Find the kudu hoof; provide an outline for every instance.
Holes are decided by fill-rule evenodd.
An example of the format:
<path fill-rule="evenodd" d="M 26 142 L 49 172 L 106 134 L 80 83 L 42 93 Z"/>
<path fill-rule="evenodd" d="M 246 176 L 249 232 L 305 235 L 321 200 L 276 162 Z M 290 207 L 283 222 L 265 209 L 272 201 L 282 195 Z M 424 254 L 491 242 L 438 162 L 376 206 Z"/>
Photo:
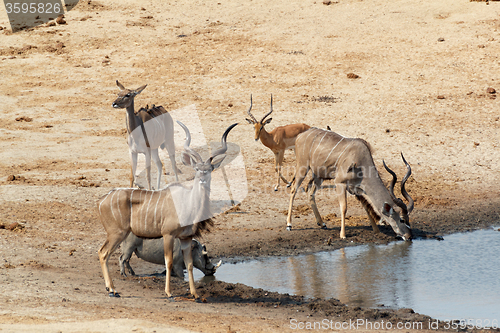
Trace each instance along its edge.
<path fill-rule="evenodd" d="M 110 297 L 119 298 L 121 297 L 119 293 L 115 292 L 109 292 L 108 296 Z"/>
<path fill-rule="evenodd" d="M 167 300 L 170 302 L 175 302 L 175 298 L 172 296 L 168 297 L 167 296 Z"/>
<path fill-rule="evenodd" d="M 292 229 L 292 227 L 291 226 L 287 226 L 286 229 L 287 231 L 291 231 Z"/>
<path fill-rule="evenodd" d="M 322 224 L 324 225 L 320 225 L 321 229 L 327 229 L 327 228 L 326 224 Z"/>
<path fill-rule="evenodd" d="M 278 186 L 275 186 L 274 191 L 277 192 L 278 190 Z"/>
<path fill-rule="evenodd" d="M 203 303 L 203 302 L 200 297 L 196 298 L 195 297 L 195 302 L 198 303 Z"/>

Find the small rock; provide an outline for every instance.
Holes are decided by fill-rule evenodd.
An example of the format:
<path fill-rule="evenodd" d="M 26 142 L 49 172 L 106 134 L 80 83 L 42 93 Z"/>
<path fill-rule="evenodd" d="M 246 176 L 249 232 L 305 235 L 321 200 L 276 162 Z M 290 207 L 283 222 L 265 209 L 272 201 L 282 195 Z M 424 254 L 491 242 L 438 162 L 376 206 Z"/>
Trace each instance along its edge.
<path fill-rule="evenodd" d="M 16 178 L 16 176 L 14 175 L 10 175 L 7 177 L 7 181 L 14 181 Z"/>
<path fill-rule="evenodd" d="M 487 88 L 486 92 L 489 94 L 495 94 L 496 92 L 496 90 L 494 88 L 490 87 L 488 88 Z"/>
<path fill-rule="evenodd" d="M 324 0 L 323 3 L 325 5 L 331 5 L 332 3 L 332 1 L 326 0 Z"/>
<path fill-rule="evenodd" d="M 19 117 L 18 116 L 15 120 L 17 121 L 32 122 L 33 119 L 29 117 L 23 116 Z"/>
<path fill-rule="evenodd" d="M 478 142 L 474 142 L 474 146 L 476 147 L 480 145 L 480 143 Z"/>
<path fill-rule="evenodd" d="M 352 79 L 358 79 L 360 76 L 356 74 L 352 73 L 348 73 L 347 76 L 347 78 Z"/>
<path fill-rule="evenodd" d="M 48 27 L 56 26 L 56 23 L 52 21 L 50 22 L 49 22 L 45 25 Z"/>
<path fill-rule="evenodd" d="M 437 99 L 445 99 L 445 96 L 443 95 L 439 95 L 438 94 Z"/>
<path fill-rule="evenodd" d="M 438 37 L 438 42 L 443 42 L 446 40 L 444 38 L 440 37 L 439 39 Z"/>
<path fill-rule="evenodd" d="M 8 230 L 13 231 L 17 229 L 23 229 L 24 227 L 17 222 L 14 222 L 10 224 L 7 228 Z"/>

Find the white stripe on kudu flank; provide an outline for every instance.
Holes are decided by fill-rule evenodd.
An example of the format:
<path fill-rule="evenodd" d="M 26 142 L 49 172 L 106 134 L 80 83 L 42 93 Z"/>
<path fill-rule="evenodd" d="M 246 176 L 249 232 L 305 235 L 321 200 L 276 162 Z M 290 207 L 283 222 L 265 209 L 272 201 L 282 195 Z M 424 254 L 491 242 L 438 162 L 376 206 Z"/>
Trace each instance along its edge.
<path fill-rule="evenodd" d="M 156 224 L 157 222 L 157 214 L 158 204 L 160 200 L 161 196 L 161 192 L 158 193 L 158 197 L 155 207 L 154 216 L 154 220 Z"/>
<path fill-rule="evenodd" d="M 99 206 L 99 214 L 101 214 L 101 207 L 104 202 L 112 191 L 112 190 L 108 192 L 104 198 L 100 201 Z"/>
<path fill-rule="evenodd" d="M 133 203 L 132 205 L 133 199 L 133 195 L 135 191 L 135 189 L 132 189 L 130 196 L 130 214 L 129 212 L 130 216 L 130 222 L 132 225 L 133 215 Z"/>
<path fill-rule="evenodd" d="M 320 140 L 311 156 L 311 159 L 315 158 L 314 157 L 314 155 L 318 149 L 321 145 L 322 142 L 324 138 L 327 134 L 329 132 L 325 132 L 321 139 Z"/>
<path fill-rule="evenodd" d="M 344 149 L 340 155 L 338 157 L 334 165 L 334 169 L 335 169 L 340 158 L 344 153 L 346 150 L 346 149 L 350 147 L 350 146 L 353 142 L 352 140 Z"/>
<path fill-rule="evenodd" d="M 329 158 L 331 154 L 336 148 L 344 139 L 344 137 L 342 137 L 342 138 L 331 150 L 327 157 L 323 163 L 323 165 L 326 164 L 326 163 Z"/>
<path fill-rule="evenodd" d="M 123 190 L 119 190 L 117 191 L 118 193 L 116 203 L 117 209 L 119 213 L 120 219 L 121 222 L 122 220 L 122 215 L 121 210 L 119 206 L 119 201 L 120 203 L 119 199 L 120 195 Z"/>
<path fill-rule="evenodd" d="M 307 142 L 308 139 L 311 134 L 315 133 L 317 129 L 316 128 L 312 128 L 309 132 L 304 140 L 304 142 Z M 308 146 L 306 145 L 304 145 L 303 154 L 305 157 L 306 150 Z"/>
<path fill-rule="evenodd" d="M 112 215 L 114 220 L 116 220 L 115 214 L 113 208 L 113 199 L 117 191 L 115 190 L 114 189 L 112 196 L 111 194 L 110 202 L 110 206 Z"/>

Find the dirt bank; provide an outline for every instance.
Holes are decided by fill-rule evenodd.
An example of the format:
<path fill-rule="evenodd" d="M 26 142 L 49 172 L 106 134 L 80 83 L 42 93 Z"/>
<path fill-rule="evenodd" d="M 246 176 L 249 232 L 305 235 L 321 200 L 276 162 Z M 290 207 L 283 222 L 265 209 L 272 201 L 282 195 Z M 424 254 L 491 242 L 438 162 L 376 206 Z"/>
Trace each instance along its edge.
<path fill-rule="evenodd" d="M 453 232 L 478 229 L 499 223 L 500 141 L 500 99 L 494 91 L 500 91 L 500 2 L 438 1 L 335 1 L 267 1 L 233 2 L 108 0 L 104 2 L 82 1 L 65 15 L 66 24 L 43 25 L 13 34 L 9 32 L 7 16 L 0 13 L 0 119 L 0 277 L 0 329 L 7 331 L 32 330 L 37 324 L 48 332 L 59 322 L 66 331 L 102 331 L 127 327 L 148 332 L 178 328 L 208 332 L 291 332 L 293 323 L 327 319 L 337 322 L 355 320 L 428 323 L 430 318 L 407 309 L 396 310 L 349 308 L 335 300 L 310 300 L 217 281 L 198 283 L 198 290 L 207 303 L 197 304 L 180 297 L 177 302 L 167 302 L 162 278 L 119 277 L 116 254 L 110 259 L 113 279 L 123 298 L 108 299 L 96 252 L 106 237 L 95 210 L 96 200 L 112 188 L 128 186 L 130 164 L 126 142 L 124 112 L 110 107 L 117 93 L 115 79 L 132 88 L 149 85 L 136 99 L 136 108 L 154 103 L 173 111 L 193 105 L 207 141 L 217 141 L 228 124 L 239 122 L 228 138 L 242 148 L 249 193 L 238 208 L 216 217 L 216 227 L 202 239 L 213 257 L 221 259 L 306 253 L 368 243 L 384 244 L 396 240 L 391 228 L 381 227 L 382 234 L 374 234 L 358 201 L 348 198 L 347 240 L 339 240 L 339 208 L 330 191 L 319 191 L 316 201 L 329 229 L 318 229 L 304 193 L 299 193 L 295 203 L 293 232 L 285 232 L 288 189 L 273 192 L 275 180 L 272 152 L 253 139 L 253 128 L 244 121 L 253 94 L 253 114 L 259 119 L 269 110 L 269 98 L 273 94 L 274 114 L 269 128 L 299 122 L 333 130 L 349 137 L 361 137 L 373 145 L 375 161 L 380 171 L 383 158 L 400 176 L 405 170 L 399 154 L 403 151 L 414 172 L 406 186 L 416 202 L 410 225 L 417 237 L 434 238 Z M 295 155 L 288 151 L 285 158 L 285 175 L 291 178 Z M 187 283 L 175 280 L 174 294 L 187 296 Z M 158 268 L 133 259 L 132 264 L 142 271 Z M 172 180 L 170 161 L 164 158 L 165 178 Z M 193 175 L 190 169 L 182 166 L 183 180 Z"/>

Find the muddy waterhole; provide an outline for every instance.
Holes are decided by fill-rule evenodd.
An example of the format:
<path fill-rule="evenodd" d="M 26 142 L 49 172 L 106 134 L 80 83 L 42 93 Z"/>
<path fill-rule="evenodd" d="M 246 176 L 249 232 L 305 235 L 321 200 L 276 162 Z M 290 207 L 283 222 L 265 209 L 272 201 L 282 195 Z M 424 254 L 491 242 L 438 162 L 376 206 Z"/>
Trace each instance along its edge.
<path fill-rule="evenodd" d="M 234 263 L 223 264 L 216 273 L 215 279 L 226 282 L 239 283 L 267 290 L 309 297 L 336 298 L 349 305 L 354 306 L 380 308 L 413 308 L 416 312 L 425 314 L 441 320 L 469 319 L 480 320 L 491 324 L 499 320 L 500 306 L 500 279 L 500 233 L 497 227 L 478 231 L 448 235 L 442 241 L 417 239 L 412 242 L 394 242 L 388 245 L 366 245 L 349 247 L 339 250 L 305 255 L 285 257 L 271 257 Z M 197 279 L 203 279 L 202 274 L 197 270 Z"/>

